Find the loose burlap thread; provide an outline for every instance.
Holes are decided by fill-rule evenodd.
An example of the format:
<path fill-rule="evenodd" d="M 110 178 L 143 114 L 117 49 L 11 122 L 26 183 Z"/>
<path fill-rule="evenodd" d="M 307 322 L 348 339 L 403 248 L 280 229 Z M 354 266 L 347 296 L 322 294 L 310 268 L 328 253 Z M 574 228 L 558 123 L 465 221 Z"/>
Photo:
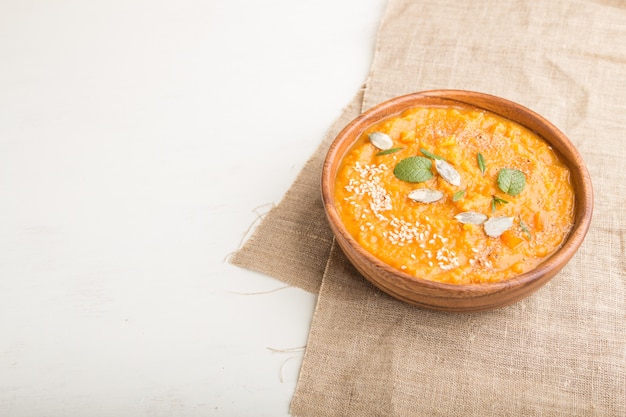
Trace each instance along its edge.
<path fill-rule="evenodd" d="M 487 0 L 470 5 L 453 1 L 429 1 L 389 0 L 379 31 L 374 59 L 365 88 L 357 94 L 332 127 L 283 200 L 266 217 L 249 241 L 231 258 L 234 264 L 265 273 L 319 295 L 291 411 L 294 416 L 519 416 L 626 415 L 626 173 L 624 169 L 626 117 L 626 3 L 613 1 L 564 1 L 536 2 Z M 410 92 L 440 88 L 469 89 L 498 95 L 530 107 L 556 124 L 578 148 L 588 165 L 595 191 L 594 221 L 582 247 L 566 268 L 536 294 L 506 308 L 478 314 L 455 314 L 427 311 L 397 301 L 374 288 L 359 275 L 333 243 L 319 195 L 319 180 L 324 154 L 336 133 L 359 113 L 386 99 Z"/>

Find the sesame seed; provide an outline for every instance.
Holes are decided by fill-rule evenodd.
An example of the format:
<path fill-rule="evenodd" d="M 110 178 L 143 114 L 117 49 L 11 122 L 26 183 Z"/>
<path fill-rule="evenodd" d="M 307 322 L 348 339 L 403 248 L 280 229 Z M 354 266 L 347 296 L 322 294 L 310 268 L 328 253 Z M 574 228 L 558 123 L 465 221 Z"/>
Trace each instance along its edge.
<path fill-rule="evenodd" d="M 357 161 L 354 167 L 355 171 L 359 174 L 360 180 L 352 179 L 349 182 L 344 188 L 355 196 L 358 197 L 370 196 L 369 207 L 373 213 L 377 213 L 392 209 L 391 198 L 387 191 L 381 184 L 380 174 L 384 172 L 388 168 L 383 164 L 378 166 L 374 165 L 362 165 Z"/>

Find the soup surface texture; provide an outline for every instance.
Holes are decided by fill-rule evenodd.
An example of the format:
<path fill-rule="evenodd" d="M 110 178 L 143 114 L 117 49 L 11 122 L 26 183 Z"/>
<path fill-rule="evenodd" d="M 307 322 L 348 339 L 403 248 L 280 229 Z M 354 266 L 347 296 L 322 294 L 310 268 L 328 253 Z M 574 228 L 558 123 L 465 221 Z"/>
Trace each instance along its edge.
<path fill-rule="evenodd" d="M 338 212 L 349 232 L 361 246 L 382 261 L 413 276 L 434 281 L 457 284 L 478 284 L 506 280 L 532 269 L 557 250 L 572 227 L 574 211 L 574 195 L 567 168 L 548 144 L 534 133 L 514 122 L 484 110 L 446 107 L 416 107 L 382 121 L 366 130 L 343 159 L 336 178 L 335 197 Z"/>

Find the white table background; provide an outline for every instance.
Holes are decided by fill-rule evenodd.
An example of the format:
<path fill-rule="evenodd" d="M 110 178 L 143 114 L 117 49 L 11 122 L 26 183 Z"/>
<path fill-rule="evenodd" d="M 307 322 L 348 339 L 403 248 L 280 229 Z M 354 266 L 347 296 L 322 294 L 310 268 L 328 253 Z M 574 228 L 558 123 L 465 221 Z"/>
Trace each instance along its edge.
<path fill-rule="evenodd" d="M 282 288 L 283 282 L 227 264 L 226 256 L 238 248 L 251 225 L 274 204 L 278 203 L 329 127 L 365 81 L 374 51 L 375 36 L 385 7 L 384 0 L 255 1 L 251 0 L 176 1 L 118 0 L 76 1 L 0 0 L 0 417 L 102 416 L 287 416 L 302 358 L 304 348 L 317 297 L 292 287 L 261 295 L 241 295 Z"/>

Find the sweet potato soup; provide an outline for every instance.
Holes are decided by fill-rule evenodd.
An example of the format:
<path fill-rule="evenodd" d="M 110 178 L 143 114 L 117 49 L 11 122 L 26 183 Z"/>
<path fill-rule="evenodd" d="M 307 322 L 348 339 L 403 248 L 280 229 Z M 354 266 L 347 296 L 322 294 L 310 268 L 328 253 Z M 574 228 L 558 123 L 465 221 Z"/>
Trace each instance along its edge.
<path fill-rule="evenodd" d="M 365 249 L 384 262 L 417 277 L 446 283 L 465 284 L 496 282 L 509 279 L 533 268 L 552 254 L 562 243 L 573 225 L 574 195 L 567 168 L 548 144 L 534 133 L 516 123 L 489 112 L 477 109 L 429 107 L 417 107 L 386 119 L 366 130 L 343 160 L 336 179 L 335 196 L 338 212 L 349 232 Z"/>

